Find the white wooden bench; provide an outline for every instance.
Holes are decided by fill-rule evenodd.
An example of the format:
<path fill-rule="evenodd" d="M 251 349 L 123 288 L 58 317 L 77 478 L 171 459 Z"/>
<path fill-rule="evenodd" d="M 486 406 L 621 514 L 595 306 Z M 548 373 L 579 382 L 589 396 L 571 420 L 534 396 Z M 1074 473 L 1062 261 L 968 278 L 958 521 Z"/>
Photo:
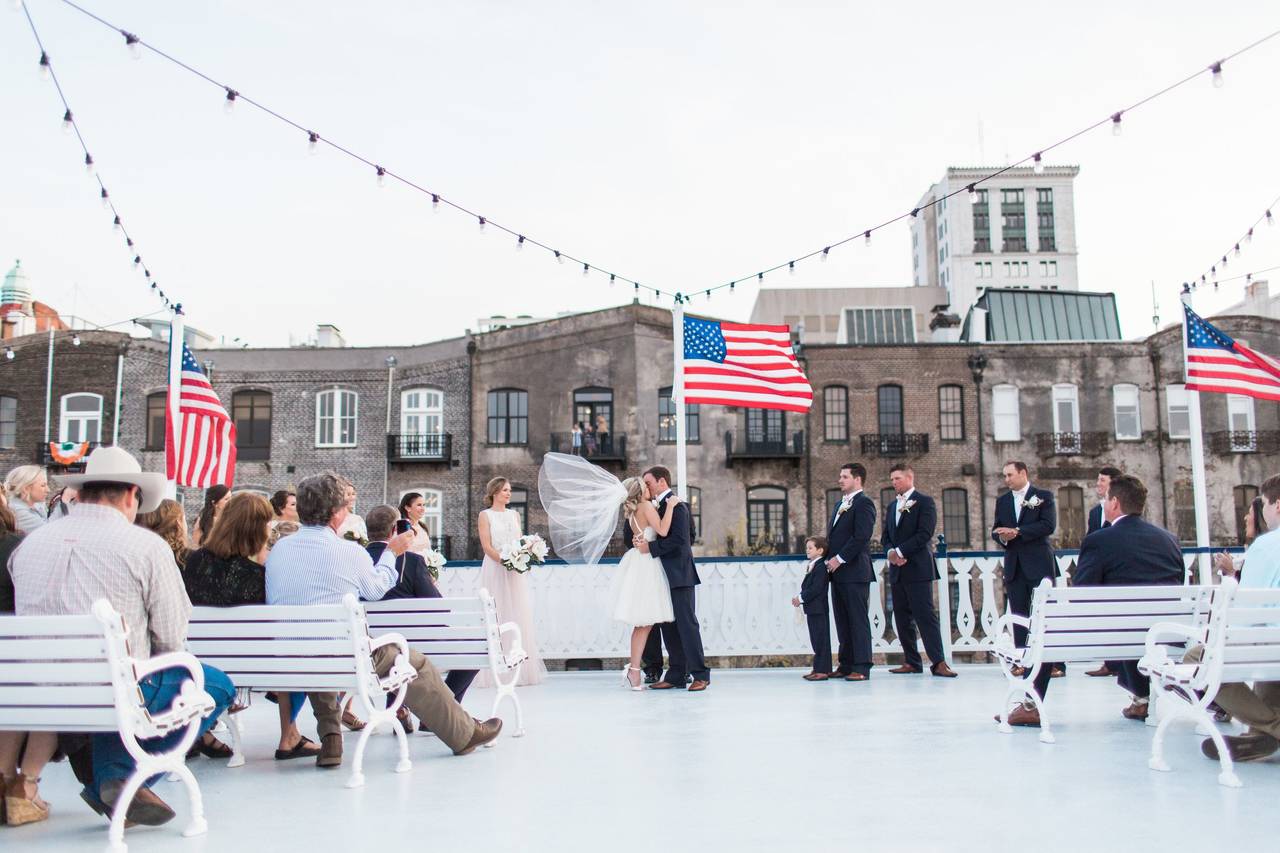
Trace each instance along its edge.
<path fill-rule="evenodd" d="M 410 647 L 426 655 L 438 670 L 489 670 L 498 691 L 489 716 L 496 716 L 503 698 L 509 697 L 516 713 L 515 737 L 524 736 L 522 709 L 515 688 L 522 664 L 527 658 L 518 624 L 512 623 L 498 624 L 494 602 L 488 591 L 482 588 L 476 597 L 404 599 L 365 603 L 369 624 L 372 629 L 397 632 L 405 637 Z M 510 648 L 504 651 L 501 638 L 511 634 Z"/>
<path fill-rule="evenodd" d="M 204 671 L 195 657 L 186 653 L 167 653 L 145 660 L 131 659 L 127 647 L 127 631 L 122 618 L 105 599 L 93 604 L 91 616 L 0 616 L 0 730 L 117 733 L 137 763 L 116 804 L 109 830 L 109 850 L 123 853 L 125 816 L 135 794 L 148 777 L 173 773 L 185 783 L 192 814 L 183 836 L 190 837 L 207 832 L 200 789 L 184 758 L 198 735 L 200 720 L 214 710 L 215 702 L 204 689 Z M 137 683 L 148 675 L 170 668 L 186 669 L 191 675 L 167 711 L 148 712 Z M 182 730 L 181 740 L 167 752 L 148 753 L 138 742 L 167 735 Z"/>
<path fill-rule="evenodd" d="M 1220 759 L 1219 784 L 1230 787 L 1241 787 L 1224 741 L 1208 709 L 1223 683 L 1280 680 L 1280 590 L 1239 588 L 1235 580 L 1227 577 L 1214 591 L 1208 625 L 1186 625 L 1163 621 L 1150 628 L 1139 669 L 1151 677 L 1153 695 L 1166 697 L 1166 710 L 1154 734 L 1149 767 L 1162 772 L 1171 770 L 1163 756 L 1163 740 L 1170 724 L 1179 719 L 1192 721 L 1214 740 Z M 1204 647 L 1199 661 L 1184 661 L 1184 655 L 1177 651 L 1171 655 L 1166 644 L 1177 641 Z"/>
<path fill-rule="evenodd" d="M 1041 668 L 1056 663 L 1087 663 L 1140 659 L 1146 650 L 1146 632 L 1159 621 L 1201 625 L 1207 623 L 1212 587 L 1188 586 L 1106 586 L 1056 587 L 1046 578 L 1034 592 L 1030 618 L 1006 612 L 996 623 L 994 652 L 1004 670 L 1008 688 L 1000 711 L 999 730 L 1006 733 L 1013 731 L 1007 720 L 1012 702 L 1021 698 L 1034 704 L 1040 715 L 1040 742 L 1055 743 L 1045 704 L 1032 685 Z M 1014 646 L 1013 626 L 1020 625 L 1029 629 L 1025 649 Z M 1026 677 L 1013 674 L 1015 666 L 1028 669 Z"/>
<path fill-rule="evenodd" d="M 390 723 L 399 740 L 399 759 L 394 772 L 406 772 L 411 768 L 406 737 L 395 719 L 409 684 L 417 675 L 408 662 L 408 647 L 404 637 L 390 632 L 371 640 L 363 609 L 353 595 L 347 594 L 341 604 L 305 606 L 257 605 L 224 608 L 194 607 L 188 627 L 188 647 L 200 660 L 227 673 L 239 690 L 262 692 L 346 692 L 362 701 L 368 722 L 357 743 L 347 788 L 364 785 L 363 758 L 367 741 L 379 723 Z M 386 677 L 380 678 L 372 666 L 371 651 L 387 645 L 397 646 L 400 652 Z M 230 715 L 234 755 L 228 766 L 236 767 L 244 764 L 242 726 L 237 715 Z M 395 694 L 389 706 L 386 700 L 387 694 Z"/>

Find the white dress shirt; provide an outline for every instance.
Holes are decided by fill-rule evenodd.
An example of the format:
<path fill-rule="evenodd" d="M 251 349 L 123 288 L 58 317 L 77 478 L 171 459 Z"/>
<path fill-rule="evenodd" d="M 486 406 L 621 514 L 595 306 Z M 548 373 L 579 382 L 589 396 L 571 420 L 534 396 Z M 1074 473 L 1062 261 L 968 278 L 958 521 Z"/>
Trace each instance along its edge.
<path fill-rule="evenodd" d="M 909 501 L 914 492 L 914 486 L 906 492 L 898 496 L 895 502 L 895 529 L 901 518 L 902 509 L 906 502 Z M 897 546 L 893 550 L 901 559 L 905 556 Z"/>
<path fill-rule="evenodd" d="M 271 550 L 266 563 L 266 596 L 268 604 L 303 605 L 339 603 L 348 591 L 364 601 L 378 601 L 398 580 L 395 564 L 396 557 L 389 548 L 385 549 L 375 564 L 365 548 L 354 542 L 340 538 L 330 526 L 303 526 L 298 532 L 279 541 Z"/>
<path fill-rule="evenodd" d="M 1013 504 L 1013 508 L 1015 519 L 1015 523 L 1019 520 L 1023 502 L 1026 498 L 1030 488 L 1029 483 L 1019 491 L 1012 491 Z"/>
<path fill-rule="evenodd" d="M 863 489 L 859 489 L 843 496 L 840 507 L 837 513 L 836 519 L 837 521 L 842 511 L 848 511 L 857 495 L 862 493 Z M 839 554 L 835 554 L 833 559 L 836 559 L 838 565 L 843 565 L 845 561 Z M 832 526 L 834 528 L 834 521 L 833 519 Z"/>

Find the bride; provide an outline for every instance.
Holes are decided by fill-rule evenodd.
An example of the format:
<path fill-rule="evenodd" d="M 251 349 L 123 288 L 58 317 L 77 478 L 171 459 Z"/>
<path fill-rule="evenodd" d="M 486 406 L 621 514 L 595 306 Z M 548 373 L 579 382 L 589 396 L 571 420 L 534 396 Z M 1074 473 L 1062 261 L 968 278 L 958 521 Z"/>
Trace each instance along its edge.
<path fill-rule="evenodd" d="M 619 507 L 623 512 L 629 530 L 643 535 L 650 541 L 667 533 L 675 513 L 669 512 L 660 520 L 644 482 L 634 476 L 623 482 L 582 457 L 548 452 L 539 471 L 539 496 L 547 515 L 552 542 L 557 556 L 571 563 L 597 564 L 617 530 Z M 624 556 L 615 572 L 610 591 L 612 617 L 632 627 L 629 662 L 624 669 L 624 685 L 638 691 L 642 689 L 640 658 L 653 625 L 674 620 L 667 577 L 659 559 L 632 548 Z"/>

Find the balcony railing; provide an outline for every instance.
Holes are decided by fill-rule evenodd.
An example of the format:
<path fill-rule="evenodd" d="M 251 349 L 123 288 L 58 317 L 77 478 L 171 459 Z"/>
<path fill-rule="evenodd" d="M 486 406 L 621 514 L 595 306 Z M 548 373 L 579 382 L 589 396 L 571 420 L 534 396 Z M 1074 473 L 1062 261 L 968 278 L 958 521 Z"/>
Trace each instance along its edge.
<path fill-rule="evenodd" d="M 551 452 L 564 453 L 582 456 L 594 462 L 627 465 L 627 434 L 615 435 L 607 432 L 602 441 L 598 436 L 588 441 L 585 436 L 581 436 L 580 444 L 575 448 L 572 433 L 554 433 L 550 435 L 549 448 Z"/>
<path fill-rule="evenodd" d="M 78 473 L 83 472 L 85 463 L 89 454 L 102 444 L 98 442 L 88 442 L 88 447 L 78 461 L 69 464 L 59 461 L 55 458 L 53 449 L 49 443 L 42 443 L 38 446 L 36 457 L 43 466 L 56 468 L 66 473 Z M 64 458 L 71 454 L 60 454 Z"/>
<path fill-rule="evenodd" d="M 453 552 L 453 537 L 446 535 L 432 537 L 432 546 L 447 560 L 462 559 L 468 555 L 461 554 L 455 555 Z"/>
<path fill-rule="evenodd" d="M 1280 452 L 1280 431 L 1274 430 L 1256 431 L 1236 431 L 1222 431 L 1209 433 L 1209 442 L 1213 453 L 1220 455 L 1227 455 L 1239 453 L 1273 453 Z"/>
<path fill-rule="evenodd" d="M 452 434 L 387 434 L 387 452 L 388 460 L 394 462 L 447 462 L 451 461 L 452 445 Z"/>
<path fill-rule="evenodd" d="M 1038 453 L 1042 456 L 1069 455 L 1095 456 L 1106 452 L 1111 446 L 1112 435 L 1108 432 L 1057 432 L 1055 433 L 1040 433 L 1036 435 Z"/>
<path fill-rule="evenodd" d="M 757 437 L 739 434 L 736 438 L 733 432 L 725 431 L 726 465 L 731 468 L 735 461 L 744 460 L 789 460 L 796 463 L 803 457 L 805 445 L 803 430 L 792 433 L 789 441 L 783 437 Z"/>
<path fill-rule="evenodd" d="M 861 434 L 861 451 L 863 455 L 874 455 L 884 457 L 898 457 L 917 456 L 929 452 L 929 435 L 925 433 L 914 434 L 910 433 Z"/>

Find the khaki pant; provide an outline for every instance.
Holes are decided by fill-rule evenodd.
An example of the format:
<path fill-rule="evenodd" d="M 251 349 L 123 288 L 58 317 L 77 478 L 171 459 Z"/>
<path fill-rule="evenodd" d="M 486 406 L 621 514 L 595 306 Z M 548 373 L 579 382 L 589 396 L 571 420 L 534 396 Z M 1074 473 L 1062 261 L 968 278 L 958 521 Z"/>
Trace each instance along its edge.
<path fill-rule="evenodd" d="M 1252 688 L 1244 682 L 1225 683 L 1221 685 L 1214 702 L 1234 718 L 1247 725 L 1251 734 L 1263 733 L 1280 740 L 1280 681 L 1256 682 Z M 1199 662 L 1203 653 L 1203 646 L 1196 646 L 1188 651 L 1184 658 L 1185 662 Z"/>
<path fill-rule="evenodd" d="M 461 750 L 468 744 L 474 732 L 475 722 L 460 706 L 432 663 L 419 651 L 409 650 L 409 663 L 417 672 L 417 678 L 409 683 L 404 704 L 432 732 L 454 751 Z M 309 693 L 320 737 L 341 732 L 341 712 L 336 693 Z M 376 672 L 381 677 L 385 677 L 393 664 L 397 651 L 395 647 L 383 646 L 374 651 L 372 658 Z"/>

